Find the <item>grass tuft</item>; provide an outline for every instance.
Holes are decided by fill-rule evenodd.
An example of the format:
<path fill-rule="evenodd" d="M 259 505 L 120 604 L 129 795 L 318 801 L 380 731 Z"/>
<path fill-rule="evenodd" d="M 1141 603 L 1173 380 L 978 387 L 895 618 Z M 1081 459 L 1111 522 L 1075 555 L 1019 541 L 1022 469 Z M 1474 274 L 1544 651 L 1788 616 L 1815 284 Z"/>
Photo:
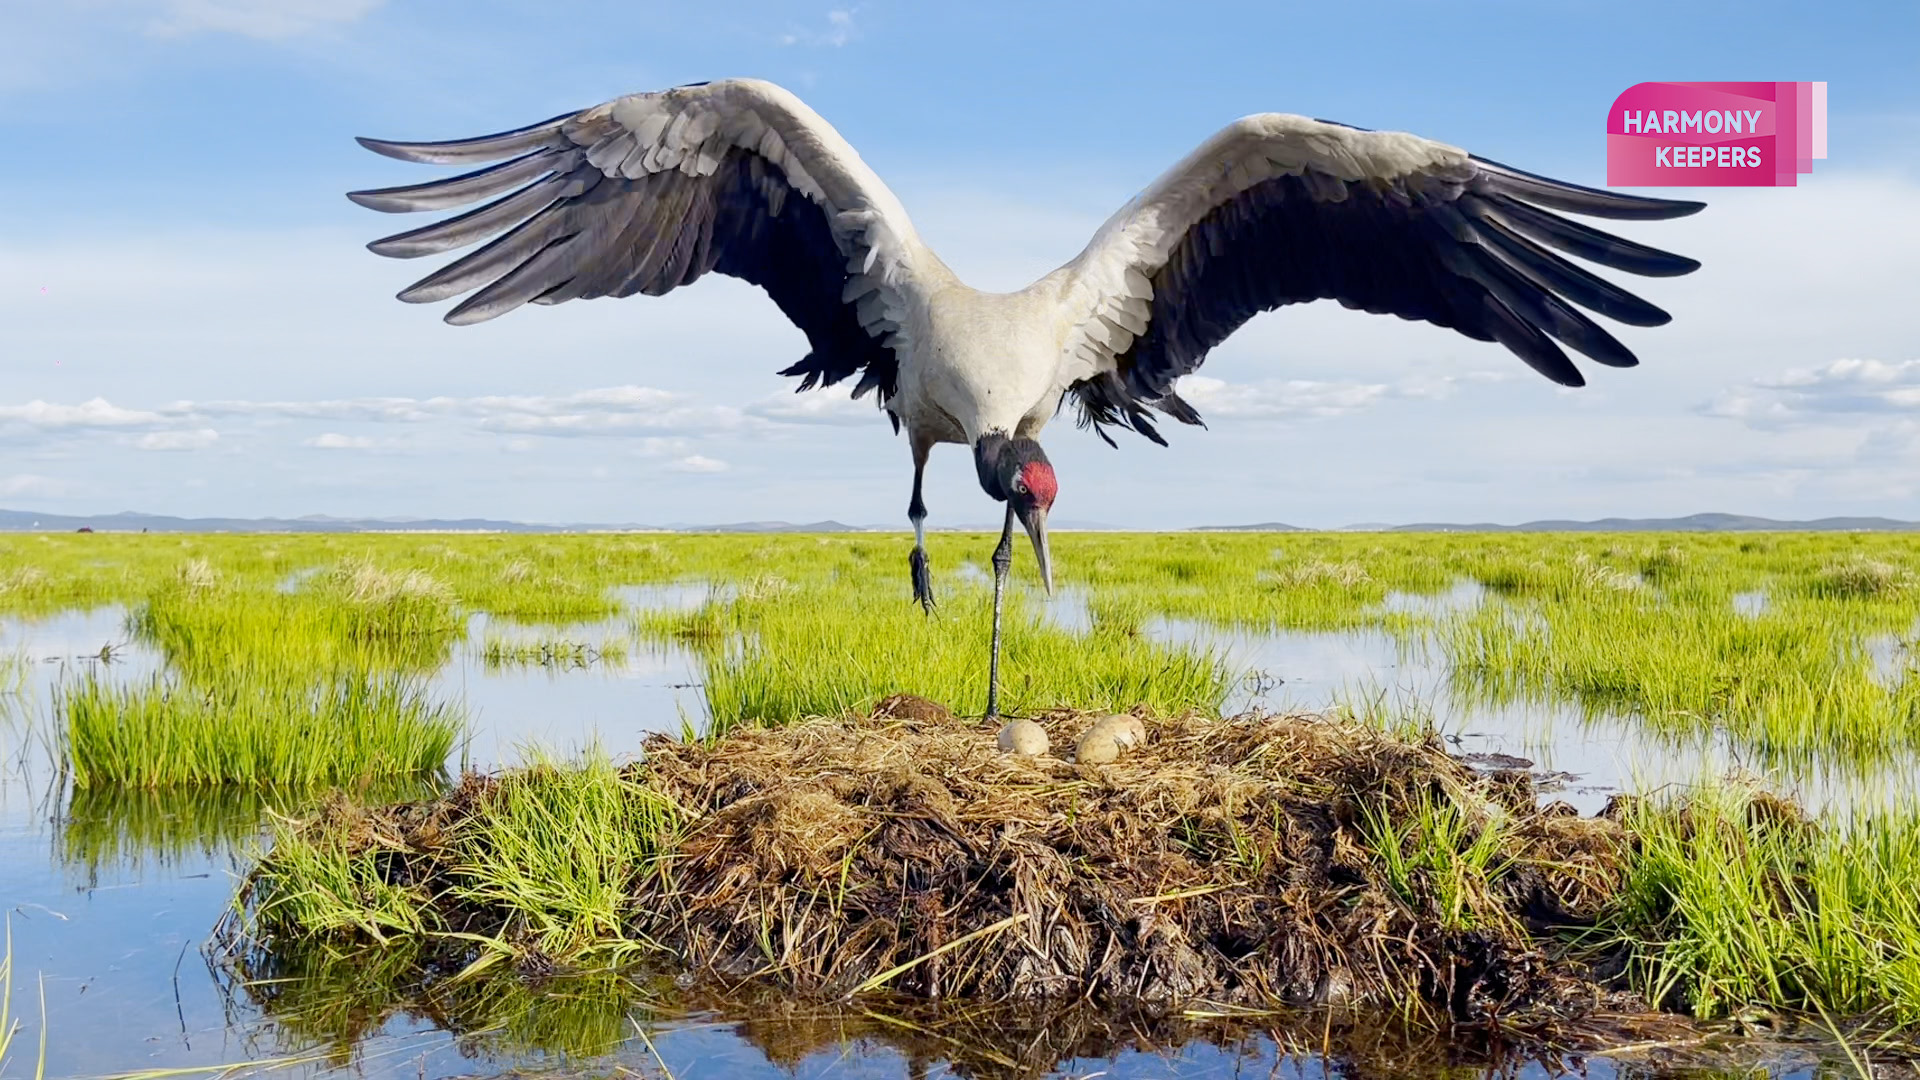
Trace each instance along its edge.
<path fill-rule="evenodd" d="M 421 686 L 404 678 L 342 675 L 313 686 L 234 681 L 205 687 L 157 678 L 143 685 L 123 686 L 90 676 L 58 689 L 54 708 L 64 731 L 73 782 L 78 789 L 112 785 L 141 788 L 226 784 L 295 788 L 351 784 L 375 778 L 441 771 L 464 725 L 455 709 L 431 702 Z"/>

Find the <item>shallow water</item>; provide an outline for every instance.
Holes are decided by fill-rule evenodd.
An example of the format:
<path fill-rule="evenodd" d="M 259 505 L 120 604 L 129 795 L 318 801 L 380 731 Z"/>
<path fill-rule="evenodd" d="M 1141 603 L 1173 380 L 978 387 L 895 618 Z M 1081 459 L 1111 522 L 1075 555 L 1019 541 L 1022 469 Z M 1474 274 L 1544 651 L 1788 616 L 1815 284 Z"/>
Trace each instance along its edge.
<path fill-rule="evenodd" d="M 248 994 L 225 985 L 201 950 L 229 903 L 267 807 L 252 797 L 69 795 L 58 778 L 50 731 L 56 687 L 72 677 L 148 680 L 164 669 L 160 656 L 131 640 L 118 607 L 36 619 L 0 619 L 0 655 L 29 658 L 25 686 L 0 700 L 0 892 L 11 913 L 16 981 L 12 1007 L 28 1024 L 12 1055 L 33 1055 L 40 1015 L 36 974 L 44 978 L 49 1076 L 81 1076 L 312 1055 L 314 1041 L 293 1018 L 268 1016 Z M 1591 813 L 1612 793 L 1735 765 L 1738 757 L 1714 739 L 1682 746 L 1650 736 L 1630 717 L 1596 716 L 1554 703 L 1494 706 L 1453 693 L 1439 658 L 1379 631 L 1247 634 L 1163 618 L 1146 627 L 1159 640 L 1213 647 L 1253 673 L 1237 690 L 1233 707 L 1310 708 L 1369 700 L 1425 707 L 1457 752 L 1505 753 L 1532 760 L 1540 773 L 1564 773 L 1554 794 Z M 635 642 L 628 626 L 633 610 L 697 607 L 715 592 L 697 583 L 618 590 L 623 614 L 594 623 L 524 625 L 475 615 L 449 663 L 431 677 L 432 695 L 467 708 L 472 734 L 448 765 L 486 769 L 514 761 L 529 742 L 567 753 L 598 741 L 615 753 L 630 752 L 647 733 L 700 725 L 703 715 L 700 662 L 690 651 Z M 865 1034 L 825 1039 L 770 1034 L 764 1021 L 722 1015 L 662 1020 L 620 1008 L 595 1020 L 619 1044 L 586 1063 L 597 1076 L 619 1066 L 642 1074 L 680 1077 L 957 1075 L 965 1055 Z M 445 1077 L 557 1068 L 579 1044 L 563 1035 L 514 1040 L 453 1028 L 387 1005 L 349 1055 L 355 1070 L 380 1076 Z M 1021 1057 L 1022 1066 L 1078 1076 L 1317 1076 L 1354 1071 L 1350 1063 L 1283 1049 L 1272 1035 L 1255 1032 L 1218 1041 L 1121 1040 Z M 577 642 L 584 660 L 549 665 L 487 662 L 487 643 L 536 640 Z M 1489 601 L 1475 585 L 1432 596 L 1390 596 L 1388 609 L 1413 613 L 1458 610 Z M 1042 607 L 1047 618 L 1076 633 L 1091 628 L 1086 592 L 1065 588 Z M 1505 1062 L 1502 1075 L 1558 1076 L 1576 1065 Z M 1386 1072 L 1438 1076 L 1445 1063 L 1415 1054 Z M 536 1008 L 560 1030 L 576 1003 L 557 1000 Z M 338 1058 L 292 1064 L 296 1072 L 318 1074 L 350 1063 Z M 1611 1076 L 1621 1070 L 1602 1059 L 1577 1064 L 1586 1075 Z"/>

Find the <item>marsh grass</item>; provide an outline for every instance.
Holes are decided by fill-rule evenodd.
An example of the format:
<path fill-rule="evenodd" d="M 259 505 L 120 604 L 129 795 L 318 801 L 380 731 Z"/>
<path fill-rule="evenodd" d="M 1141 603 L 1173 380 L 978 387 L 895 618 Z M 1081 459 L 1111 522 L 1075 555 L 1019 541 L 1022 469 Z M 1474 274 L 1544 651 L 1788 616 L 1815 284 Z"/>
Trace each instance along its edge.
<path fill-rule="evenodd" d="M 25 690 L 33 666 L 31 658 L 22 650 L 14 653 L 0 654 L 0 694 L 18 694 Z"/>
<path fill-rule="evenodd" d="M 381 825 L 374 816 L 343 798 L 331 801 L 317 828 L 283 818 L 275 820 L 272 853 L 248 885 L 241 902 L 249 921 L 264 927 L 300 926 L 322 938 L 342 941 L 450 934 L 473 944 L 473 960 L 483 967 L 502 957 L 557 957 L 575 961 L 616 958 L 641 952 L 648 943 L 631 930 L 642 879 L 660 872 L 678 820 L 672 804 L 627 777 L 596 750 L 564 767 L 536 751 L 528 768 L 496 778 L 470 776 L 445 800 L 431 805 L 434 818 L 415 824 L 415 836 L 446 859 L 435 878 L 417 878 L 368 843 Z M 438 912 L 450 904 L 500 914 L 499 919 L 449 926 Z"/>
<path fill-rule="evenodd" d="M 743 589 L 734 598 L 687 613 L 650 613 L 636 624 L 639 632 L 697 648 L 706 662 L 706 695 L 714 733 L 743 722 L 775 723 L 865 709 L 891 693 L 904 692 L 955 703 L 964 712 L 984 709 L 984 662 L 988 648 L 990 593 L 983 588 L 950 588 L 937 617 L 931 619 L 891 593 L 854 586 L 806 589 L 763 582 L 757 588 Z M 1097 612 L 1091 632 L 1082 636 L 1047 624 L 1029 602 L 1013 596 L 1005 622 L 1002 709 L 1017 714 L 1063 705 L 1117 709 L 1139 704 L 1169 711 L 1191 706 L 1218 709 L 1231 686 L 1231 674 L 1221 660 L 1208 652 L 1159 644 Z"/>
<path fill-rule="evenodd" d="M 11 911 L 6 916 L 4 956 L 0 956 L 0 1070 L 11 1062 L 13 1044 L 22 1029 L 22 1022 L 13 1016 L 12 1006 L 15 968 L 15 956 L 11 926 Z M 35 1071 L 36 1080 L 45 1076 L 47 1049 L 47 1033 L 44 976 L 39 985 L 40 1035 Z"/>
<path fill-rule="evenodd" d="M 429 672 L 444 664 L 462 627 L 445 588 L 418 574 L 385 575 L 361 565 L 314 577 L 296 593 L 213 580 L 197 585 L 184 576 L 156 591 L 129 619 L 137 636 L 160 650 L 173 668 L 190 678 L 214 682 L 237 675 L 261 679 L 285 679 L 347 669 Z"/>
<path fill-rule="evenodd" d="M 1453 617 L 1438 632 L 1458 686 L 1496 701 L 1571 698 L 1596 711 L 1632 715 L 1655 728 L 1677 734 L 1723 729 L 1771 763 L 1805 765 L 1817 756 L 1845 761 L 1876 761 L 1920 747 L 1920 681 L 1909 675 L 1892 683 L 1878 676 L 1865 639 L 1876 626 L 1905 629 L 1913 613 L 1888 613 L 1859 605 L 1816 605 L 1804 599 L 1782 600 L 1755 614 L 1739 614 L 1730 603 L 1689 611 L 1666 599 L 1639 591 L 1626 591 L 1574 605 L 1531 602 L 1518 609 L 1485 608 Z"/>
<path fill-rule="evenodd" d="M 478 802 L 473 816 L 461 824 L 475 839 L 451 873 L 454 893 L 463 902 L 483 908 L 514 911 L 514 918 L 495 933 L 544 956 L 586 958 L 642 952 L 648 942 L 632 933 L 634 899 L 642 878 L 657 872 L 679 818 L 671 802 L 619 772 L 597 748 L 581 761 L 564 765 L 539 752 L 529 770 L 502 776 L 488 799 Z"/>
<path fill-rule="evenodd" d="M 141 685 L 119 685 L 91 675 L 56 689 L 55 714 L 62 729 L 73 783 L 78 788 L 113 785 L 147 788 L 226 784 L 310 788 L 321 785 L 350 785 L 376 777 L 432 773 L 442 769 L 464 725 L 456 708 L 432 702 L 421 685 L 401 677 L 344 674 L 316 684 L 237 680 L 208 685 L 176 682 L 159 676 Z"/>
<path fill-rule="evenodd" d="M 1887 671 L 1881 642 L 1910 640 L 1920 611 L 1920 553 L 1900 534 L 1067 534 L 1057 537 L 1058 584 L 1086 595 L 1093 629 L 1076 635 L 1049 625 L 1021 595 L 1032 589 L 1030 560 L 1017 559 L 1007 676 L 1014 707 L 1217 704 L 1216 658 L 1158 640 L 1176 623 L 1250 634 L 1371 630 L 1435 647 L 1451 667 L 1449 692 L 1461 703 L 1551 702 L 1636 721 L 1692 743 L 1724 732 L 1736 751 L 1807 776 L 1818 763 L 1877 768 L 1920 747 L 1920 679 L 1910 651 Z M 315 681 L 346 671 L 427 673 L 447 665 L 476 611 L 547 625 L 609 614 L 617 587 L 704 582 L 720 595 L 696 612 L 635 614 L 637 637 L 689 646 L 713 672 L 705 710 L 724 726 L 744 717 L 777 720 L 851 707 L 909 688 L 974 712 L 982 707 L 986 588 L 958 571 L 985 562 L 993 536 L 937 533 L 929 538 L 943 606 L 935 621 L 919 620 L 906 591 L 906 534 L 811 536 L 276 536 L 0 535 L 0 612 L 35 613 L 107 602 L 127 604 L 141 639 L 159 648 L 178 677 L 211 687 L 232 679 Z M 491 663 L 579 664 L 566 630 L 550 625 L 551 656 L 494 648 Z M 1486 591 L 1467 611 L 1419 603 L 1468 582 Z M 1740 614 L 1735 596 L 1767 594 L 1766 609 Z"/>
<path fill-rule="evenodd" d="M 1487 813 L 1476 815 L 1452 800 L 1426 793 L 1400 808 L 1384 802 L 1360 805 L 1361 829 L 1391 891 L 1410 909 L 1433 911 L 1443 929 L 1461 932 L 1480 929 L 1504 936 L 1516 935 L 1520 930 L 1499 888 L 1501 880 L 1512 868 L 1513 839 L 1505 834 L 1506 815 Z"/>
<path fill-rule="evenodd" d="M 1813 596 L 1841 600 L 1892 597 L 1911 587 L 1912 577 L 1906 570 L 1893 564 L 1856 555 L 1850 558 L 1827 563 L 1814 572 L 1807 581 L 1807 591 Z"/>
<path fill-rule="evenodd" d="M 1631 955 L 1634 980 L 1651 1001 L 1683 1006 L 1697 1015 L 1718 1018 L 1755 1005 L 1845 1016 L 1871 1015 L 1900 1028 L 1920 1027 L 1920 894 L 1913 877 L 1920 864 L 1920 803 L 1866 817 L 1829 823 L 1810 822 L 1778 800 L 1741 784 L 1698 787 L 1677 805 L 1643 804 L 1627 818 L 1640 844 L 1620 898 L 1606 923 Z"/>

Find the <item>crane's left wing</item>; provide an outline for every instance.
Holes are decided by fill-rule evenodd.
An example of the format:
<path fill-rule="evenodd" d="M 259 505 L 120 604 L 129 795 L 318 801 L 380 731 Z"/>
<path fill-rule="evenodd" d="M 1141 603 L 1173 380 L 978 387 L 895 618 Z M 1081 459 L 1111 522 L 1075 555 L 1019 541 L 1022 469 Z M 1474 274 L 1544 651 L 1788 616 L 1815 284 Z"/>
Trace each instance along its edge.
<path fill-rule="evenodd" d="M 1605 365 L 1633 366 L 1633 354 L 1574 305 L 1638 327 L 1664 324 L 1668 314 L 1554 253 L 1552 248 L 1613 268 L 1650 276 L 1684 275 L 1700 264 L 1578 224 L 1550 210 L 1619 219 L 1664 219 L 1694 213 L 1704 204 L 1621 195 L 1546 179 L 1407 134 L 1368 131 L 1284 114 L 1260 114 L 1236 121 L 1207 141 L 1106 222 L 1080 256 L 1056 272 L 1076 326 L 1068 341 L 1064 374 L 1087 425 L 1125 425 L 1158 442 L 1147 408 L 1196 424 L 1199 415 L 1174 392 L 1175 379 L 1196 370 L 1210 350 L 1255 314 L 1292 303 L 1331 298 L 1348 307 L 1435 323 L 1475 339 L 1500 343 L 1554 382 L 1576 387 L 1585 381 L 1555 340 Z"/>
<path fill-rule="evenodd" d="M 876 389 L 882 403 L 894 390 L 911 296 L 924 274 L 941 272 L 937 260 L 920 259 L 921 245 L 896 197 L 831 126 L 792 94 L 764 80 L 731 79 L 631 95 L 512 131 L 453 142 L 405 143 L 361 138 L 366 148 L 401 160 L 439 164 L 499 163 L 426 184 L 350 193 L 355 203 L 384 212 L 442 210 L 492 198 L 478 209 L 369 244 L 376 253 L 406 259 L 488 242 L 400 292 L 400 300 L 429 303 L 473 292 L 445 316 L 454 325 L 485 321 L 528 303 L 553 304 L 580 298 L 660 295 L 714 271 L 759 284 L 809 340 L 811 353 L 781 373 L 802 377 L 801 390 L 862 374 L 854 396 Z"/>

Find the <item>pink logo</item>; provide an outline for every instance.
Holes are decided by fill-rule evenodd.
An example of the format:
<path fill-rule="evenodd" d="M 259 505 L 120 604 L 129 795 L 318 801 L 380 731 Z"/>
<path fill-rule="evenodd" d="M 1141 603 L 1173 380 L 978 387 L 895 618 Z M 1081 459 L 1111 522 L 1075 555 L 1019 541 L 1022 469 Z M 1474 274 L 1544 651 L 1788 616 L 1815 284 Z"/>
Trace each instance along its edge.
<path fill-rule="evenodd" d="M 1826 158 L 1826 82 L 1644 82 L 1627 89 L 1614 102 L 1607 118 L 1608 186 L 1795 186 L 1798 175 L 1811 172 L 1813 160 Z"/>

